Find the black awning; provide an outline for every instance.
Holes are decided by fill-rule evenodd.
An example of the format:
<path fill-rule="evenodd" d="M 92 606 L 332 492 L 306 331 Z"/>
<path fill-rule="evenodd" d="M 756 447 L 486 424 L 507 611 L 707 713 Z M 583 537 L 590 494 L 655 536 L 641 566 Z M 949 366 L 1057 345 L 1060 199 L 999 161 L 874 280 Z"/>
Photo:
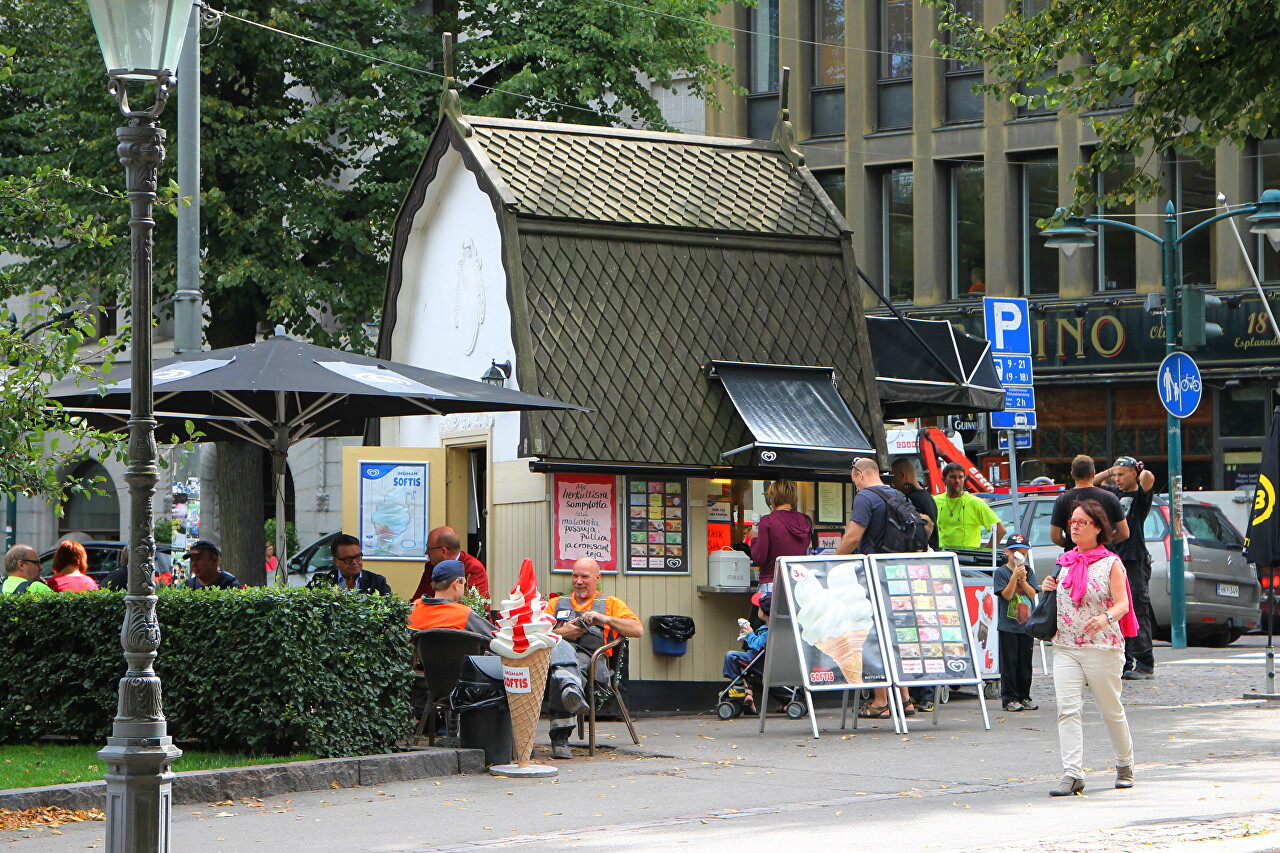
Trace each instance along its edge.
<path fill-rule="evenodd" d="M 946 321 L 867 316 L 866 323 L 876 370 L 878 391 L 886 419 L 997 411 L 1004 408 L 1004 391 L 996 372 L 988 341 L 965 333 Z"/>
<path fill-rule="evenodd" d="M 720 456 L 735 465 L 833 471 L 846 471 L 856 455 L 876 455 L 874 445 L 856 422 L 836 387 L 832 368 L 711 361 L 709 374 L 722 382 L 731 400 L 755 441 L 751 444 L 724 452 Z"/>

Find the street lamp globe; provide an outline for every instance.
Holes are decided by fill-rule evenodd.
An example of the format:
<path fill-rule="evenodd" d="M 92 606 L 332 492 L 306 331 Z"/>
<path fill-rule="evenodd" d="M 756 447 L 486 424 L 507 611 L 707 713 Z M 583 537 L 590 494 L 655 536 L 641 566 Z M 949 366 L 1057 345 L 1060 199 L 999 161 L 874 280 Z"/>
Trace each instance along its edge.
<path fill-rule="evenodd" d="M 108 73 L 113 79 L 152 80 L 166 76 L 177 67 L 193 0 L 87 0 Z"/>
<path fill-rule="evenodd" d="M 1280 251 L 1280 190 L 1268 189 L 1263 192 L 1259 200 L 1257 212 L 1246 218 L 1251 223 L 1250 232 L 1256 234 L 1265 234 L 1274 250 Z"/>
<path fill-rule="evenodd" d="M 1084 219 L 1079 217 L 1068 217 L 1062 225 L 1044 229 L 1041 233 L 1046 239 L 1046 246 L 1060 249 L 1069 258 L 1077 248 L 1088 248 L 1093 246 L 1096 233 L 1087 227 Z M 1065 211 L 1060 207 L 1055 213 L 1055 218 Z"/>

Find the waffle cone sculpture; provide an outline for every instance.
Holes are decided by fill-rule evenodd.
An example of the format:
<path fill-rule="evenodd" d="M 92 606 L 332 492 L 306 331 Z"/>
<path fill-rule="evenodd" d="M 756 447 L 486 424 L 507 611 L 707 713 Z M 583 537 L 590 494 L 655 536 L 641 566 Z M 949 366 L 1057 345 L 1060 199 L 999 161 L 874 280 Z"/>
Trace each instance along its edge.
<path fill-rule="evenodd" d="M 514 692 L 510 690 L 506 693 L 512 723 L 514 750 L 514 764 L 527 767 L 532 751 L 534 736 L 540 714 L 551 653 L 549 649 L 540 648 L 525 658 L 503 658 L 504 671 L 514 668 L 528 668 L 528 692 Z"/>
<path fill-rule="evenodd" d="M 502 605 L 498 622 L 499 628 L 489 648 L 502 658 L 515 747 L 515 765 L 522 767 L 529 766 L 534 734 L 541 709 L 552 649 L 561 637 L 551 632 L 556 621 L 546 611 L 537 589 L 532 560 L 524 559 L 516 585 Z"/>
<path fill-rule="evenodd" d="M 848 683 L 858 684 L 863 682 L 863 649 L 868 633 L 864 631 L 851 631 L 816 643 L 816 647 L 836 662 Z"/>

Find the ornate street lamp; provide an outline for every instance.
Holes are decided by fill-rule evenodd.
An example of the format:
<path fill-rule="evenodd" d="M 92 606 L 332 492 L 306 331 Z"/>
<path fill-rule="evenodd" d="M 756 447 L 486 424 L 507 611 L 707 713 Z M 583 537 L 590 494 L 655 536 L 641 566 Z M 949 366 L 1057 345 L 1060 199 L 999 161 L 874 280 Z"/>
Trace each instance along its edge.
<path fill-rule="evenodd" d="M 152 502 L 158 477 L 152 378 L 152 245 L 158 168 L 164 157 L 165 131 L 158 127 L 158 118 L 176 82 L 172 69 L 176 68 L 193 0 L 88 0 L 109 77 L 109 88 L 129 124 L 117 129 L 119 159 L 124 166 L 131 209 L 131 371 L 128 467 L 125 475 L 130 495 L 129 570 L 121 642 L 128 669 L 119 683 L 118 707 L 107 746 L 97 754 L 107 763 L 107 853 L 158 853 L 169 850 L 172 803 L 172 762 L 181 755 L 168 735 L 162 705 L 160 680 L 153 667 L 160 641 L 153 576 L 155 547 L 152 529 Z M 131 109 L 126 86 L 130 80 L 156 83 L 155 103 L 146 110 Z"/>
<path fill-rule="evenodd" d="M 1248 215 L 1252 233 L 1265 234 L 1275 249 L 1280 250 L 1280 190 L 1269 189 L 1263 192 L 1259 202 L 1243 205 L 1209 218 L 1180 233 L 1176 211 L 1171 201 L 1166 206 L 1162 236 L 1125 221 L 1096 214 L 1085 217 L 1064 217 L 1065 210 L 1060 208 L 1054 215 L 1064 223 L 1041 231 L 1047 245 L 1061 249 L 1069 257 L 1076 249 L 1094 246 L 1096 233 L 1086 226 L 1103 225 L 1133 232 L 1155 242 L 1160 247 L 1164 292 L 1163 322 L 1166 336 L 1166 355 L 1178 350 L 1180 313 L 1177 308 L 1179 275 L 1182 247 L 1190 236 L 1221 220 Z M 1185 601 L 1185 557 L 1179 510 L 1182 475 L 1182 440 L 1181 419 L 1168 413 L 1169 505 L 1176 529 L 1170 539 L 1171 640 L 1174 648 L 1186 648 Z"/>

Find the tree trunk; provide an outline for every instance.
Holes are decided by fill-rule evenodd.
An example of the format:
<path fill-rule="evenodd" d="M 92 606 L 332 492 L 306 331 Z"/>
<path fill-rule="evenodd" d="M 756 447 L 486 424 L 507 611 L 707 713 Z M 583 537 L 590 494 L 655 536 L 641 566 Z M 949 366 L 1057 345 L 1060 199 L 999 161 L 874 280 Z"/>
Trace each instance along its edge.
<path fill-rule="evenodd" d="M 236 576 L 241 582 L 251 586 L 264 586 L 267 582 L 265 568 L 263 503 L 261 499 L 263 475 L 263 453 L 258 446 L 243 441 L 217 442 L 217 490 L 220 497 L 222 568 Z"/>
<path fill-rule="evenodd" d="M 222 540 L 222 527 L 217 485 L 217 467 L 218 447 L 216 443 L 206 442 L 201 445 L 200 470 L 200 511 L 198 537 L 217 543 Z"/>

